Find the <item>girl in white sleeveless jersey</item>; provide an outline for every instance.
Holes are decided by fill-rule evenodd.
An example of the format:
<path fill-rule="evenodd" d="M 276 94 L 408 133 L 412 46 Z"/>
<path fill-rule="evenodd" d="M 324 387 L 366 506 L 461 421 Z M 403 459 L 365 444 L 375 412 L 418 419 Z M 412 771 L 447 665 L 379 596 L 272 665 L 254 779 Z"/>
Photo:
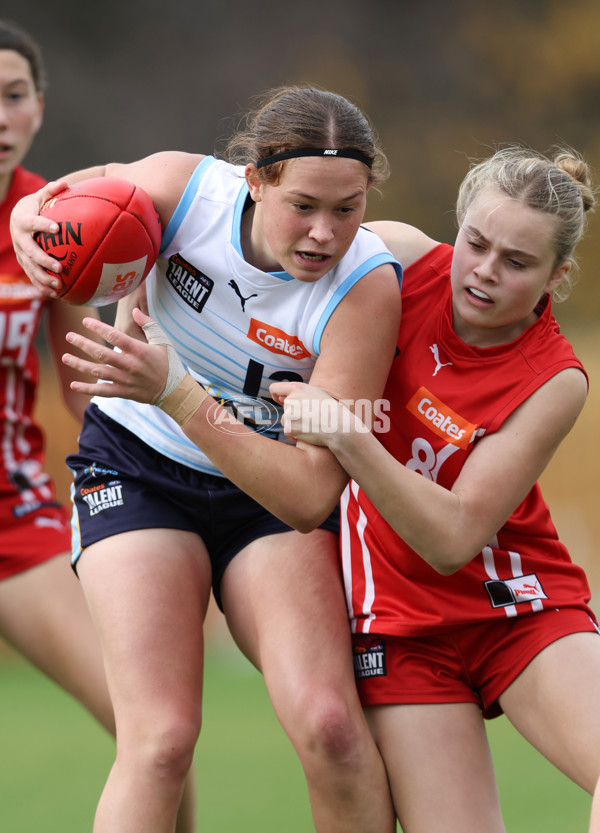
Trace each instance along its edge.
<path fill-rule="evenodd" d="M 117 723 L 118 753 L 95 817 L 95 833 L 170 833 L 200 727 L 203 647 L 202 627 L 211 585 L 237 643 L 262 672 L 274 707 L 304 766 L 316 829 L 328 833 L 388 833 L 394 829 L 394 816 L 383 764 L 364 720 L 353 679 L 350 638 L 337 562 L 337 502 L 348 478 L 329 450 L 285 442 L 268 391 L 273 380 L 312 380 L 350 401 L 380 397 L 391 365 L 399 319 L 399 266 L 377 236 L 361 227 L 369 187 L 385 175 L 385 159 L 363 114 L 341 96 L 313 89 L 287 88 L 272 95 L 230 146 L 231 163 L 196 154 L 162 153 L 128 165 L 112 164 L 68 176 L 68 182 L 99 175 L 125 177 L 150 194 L 162 221 L 163 237 L 158 264 L 147 282 L 148 316 L 134 306 L 145 304 L 142 292 L 123 301 L 117 318 L 129 334 L 91 320 L 88 327 L 122 352 L 96 348 L 74 333 L 70 342 L 91 351 L 92 363 L 64 357 L 75 370 L 88 369 L 112 385 L 75 384 L 77 390 L 96 395 L 87 412 L 78 453 L 67 460 L 74 472 L 77 540 L 73 557 L 101 638 Z M 52 230 L 38 208 L 61 187 L 54 184 L 21 204 L 13 214 L 15 247 L 30 278 L 47 293 L 58 283 L 41 268 L 54 264 L 32 241 L 31 232 Z"/>

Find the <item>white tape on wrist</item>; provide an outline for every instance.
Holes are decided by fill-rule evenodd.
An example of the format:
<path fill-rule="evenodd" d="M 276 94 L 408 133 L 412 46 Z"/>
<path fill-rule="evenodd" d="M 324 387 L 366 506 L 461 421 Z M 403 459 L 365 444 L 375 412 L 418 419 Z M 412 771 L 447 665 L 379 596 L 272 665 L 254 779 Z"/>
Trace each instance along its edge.
<path fill-rule="evenodd" d="M 149 344 L 157 344 L 166 346 L 168 361 L 168 374 L 164 389 L 154 403 L 170 416 L 182 427 L 199 408 L 208 395 L 205 389 L 197 382 L 191 376 L 185 369 L 172 343 L 162 329 L 155 321 L 150 321 L 142 327 Z"/>
<path fill-rule="evenodd" d="M 165 387 L 160 395 L 154 404 L 160 406 L 162 400 L 170 394 L 181 382 L 187 373 L 171 341 L 161 328 L 154 320 L 142 326 L 146 339 L 149 344 L 155 344 L 167 346 L 168 366 L 168 374 Z"/>
<path fill-rule="evenodd" d="M 162 395 L 159 402 L 155 403 L 166 413 L 170 416 L 182 427 L 189 421 L 209 395 L 202 385 L 194 380 L 187 372 L 184 377 L 177 387 L 167 396 Z"/>

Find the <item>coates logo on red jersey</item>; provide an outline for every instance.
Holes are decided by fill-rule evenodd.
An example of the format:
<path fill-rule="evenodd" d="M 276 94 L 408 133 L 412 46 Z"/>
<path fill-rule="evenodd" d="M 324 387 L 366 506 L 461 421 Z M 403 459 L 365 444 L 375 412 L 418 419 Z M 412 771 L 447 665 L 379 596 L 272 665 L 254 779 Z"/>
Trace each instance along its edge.
<path fill-rule="evenodd" d="M 415 417 L 441 438 L 466 450 L 477 427 L 476 425 L 463 418 L 424 387 L 420 387 L 409 401 L 406 407 Z"/>
<path fill-rule="evenodd" d="M 251 318 L 247 337 L 274 353 L 283 354 L 297 360 L 306 358 L 311 355 L 297 336 L 291 336 L 278 328 L 255 319 Z"/>

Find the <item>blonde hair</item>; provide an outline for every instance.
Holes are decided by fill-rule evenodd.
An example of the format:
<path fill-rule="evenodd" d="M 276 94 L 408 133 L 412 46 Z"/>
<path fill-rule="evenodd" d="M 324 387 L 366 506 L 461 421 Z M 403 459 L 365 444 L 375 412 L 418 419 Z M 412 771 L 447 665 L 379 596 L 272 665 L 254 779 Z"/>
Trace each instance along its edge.
<path fill-rule="evenodd" d="M 244 127 L 228 142 L 226 153 L 228 160 L 238 164 L 254 163 L 273 154 L 301 148 L 334 148 L 357 151 L 372 161 L 369 180 L 373 183 L 385 181 L 389 174 L 388 161 L 379 144 L 376 132 L 365 114 L 355 105 L 339 94 L 311 87 L 287 86 L 267 92 L 257 107 L 246 115 Z M 285 162 L 276 162 L 259 170 L 259 175 L 270 184 L 275 184 L 279 181 Z"/>
<path fill-rule="evenodd" d="M 589 167 L 578 153 L 568 148 L 557 148 L 553 158 L 521 146 L 513 145 L 498 150 L 488 159 L 473 165 L 460 186 L 456 206 L 456 215 L 460 227 L 470 206 L 482 189 L 488 186 L 494 186 L 510 197 L 519 201 L 531 208 L 542 211 L 557 218 L 554 242 L 557 266 L 567 261 L 575 263 L 573 253 L 586 228 L 586 213 L 594 209 L 595 199 Z M 568 296 L 571 286 L 571 279 L 568 275 L 554 292 L 555 300 L 562 300 Z"/>

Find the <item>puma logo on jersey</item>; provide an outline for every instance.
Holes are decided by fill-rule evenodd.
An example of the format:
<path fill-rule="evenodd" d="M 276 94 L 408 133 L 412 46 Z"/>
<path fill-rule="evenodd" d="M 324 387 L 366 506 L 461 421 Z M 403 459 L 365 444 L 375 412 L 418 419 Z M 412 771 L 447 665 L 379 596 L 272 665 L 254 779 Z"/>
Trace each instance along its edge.
<path fill-rule="evenodd" d="M 241 294 L 240 290 L 235 280 L 230 280 L 228 285 L 232 288 L 240 300 L 243 312 L 245 312 L 245 305 L 246 301 L 254 297 L 257 297 L 257 294 L 255 293 L 245 297 Z"/>
<path fill-rule="evenodd" d="M 487 591 L 493 608 L 504 607 L 525 602 L 529 602 L 548 598 L 544 591 L 536 574 L 531 574 L 507 579 L 494 579 L 484 582 Z"/>
<path fill-rule="evenodd" d="M 442 363 L 439 356 L 439 349 L 437 343 L 435 343 L 429 347 L 430 350 L 433 354 L 436 364 L 436 366 L 432 375 L 432 376 L 436 376 L 438 372 L 443 367 L 450 366 L 454 363 L 450 362 Z"/>
<path fill-rule="evenodd" d="M 248 338 L 272 352 L 286 355 L 297 360 L 309 357 L 310 354 L 300 339 L 296 336 L 291 336 L 278 328 L 255 319 L 251 317 L 250 326 L 247 335 Z"/>
<path fill-rule="evenodd" d="M 477 425 L 471 423 L 452 410 L 452 409 L 424 387 L 420 387 L 407 404 L 407 410 L 423 424 L 440 437 L 466 450 L 474 433 L 477 429 Z"/>

